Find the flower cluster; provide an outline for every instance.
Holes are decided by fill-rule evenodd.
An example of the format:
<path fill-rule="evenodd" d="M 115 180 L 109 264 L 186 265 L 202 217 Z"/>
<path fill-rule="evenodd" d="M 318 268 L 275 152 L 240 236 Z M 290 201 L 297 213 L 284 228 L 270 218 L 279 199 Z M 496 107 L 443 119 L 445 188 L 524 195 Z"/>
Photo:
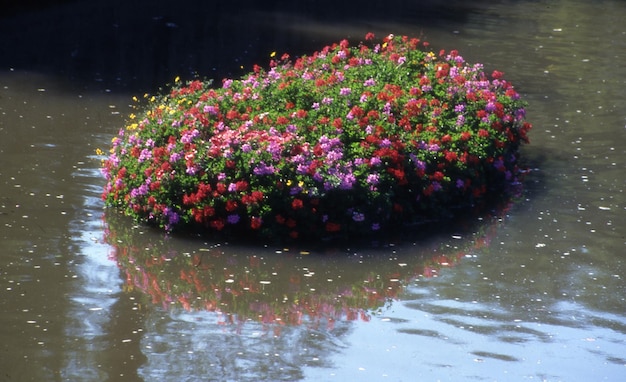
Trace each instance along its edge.
<path fill-rule="evenodd" d="M 199 225 L 210 231 L 256 232 L 269 237 L 316 238 L 332 235 L 366 235 L 405 223 L 418 222 L 449 215 L 454 210 L 476 204 L 518 182 L 518 150 L 532 125 L 525 121 L 525 105 L 510 83 L 496 70 L 488 77 L 481 64 L 468 65 L 457 51 L 432 53 L 427 43 L 414 38 L 388 36 L 378 43 L 370 33 L 362 43 L 352 47 L 346 40 L 293 60 L 286 54 L 270 63 L 268 70 L 255 65 L 252 73 L 238 80 L 224 79 L 219 89 L 197 79 L 183 85 L 178 81 L 169 93 L 155 98 L 113 138 L 110 154 L 102 166 L 107 182 L 102 196 L 106 205 L 120 208 L 127 214 L 170 230 L 178 226 Z"/>

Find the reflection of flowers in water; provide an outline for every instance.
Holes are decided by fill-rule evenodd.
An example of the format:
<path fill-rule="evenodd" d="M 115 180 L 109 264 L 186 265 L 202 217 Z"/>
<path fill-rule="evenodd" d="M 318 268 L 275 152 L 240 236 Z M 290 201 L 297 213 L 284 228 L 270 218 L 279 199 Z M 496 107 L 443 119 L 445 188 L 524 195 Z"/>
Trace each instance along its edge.
<path fill-rule="evenodd" d="M 165 309 L 180 308 L 190 311 L 204 310 L 219 313 L 223 324 L 236 324 L 250 320 L 268 324 L 293 325 L 332 326 L 336 320 L 369 320 L 371 315 L 399 296 L 404 286 L 419 277 L 436 277 L 440 268 L 451 266 L 476 248 L 488 244 L 488 238 L 495 229 L 494 225 L 483 224 L 481 234 L 475 234 L 475 239 L 469 242 L 451 239 L 465 244 L 460 247 L 438 245 L 419 250 L 417 255 L 394 257 L 391 262 L 388 256 L 372 256 L 372 264 L 366 264 L 360 259 L 337 256 L 320 257 L 286 249 L 280 255 L 267 250 L 261 253 L 256 249 L 214 246 L 205 246 L 200 241 L 189 240 L 176 243 L 177 239 L 160 235 L 154 236 L 149 232 L 143 234 L 125 218 L 108 212 L 106 219 L 105 241 L 112 246 L 111 256 L 126 275 L 125 290 L 139 290 L 151 299 L 152 303 Z"/>

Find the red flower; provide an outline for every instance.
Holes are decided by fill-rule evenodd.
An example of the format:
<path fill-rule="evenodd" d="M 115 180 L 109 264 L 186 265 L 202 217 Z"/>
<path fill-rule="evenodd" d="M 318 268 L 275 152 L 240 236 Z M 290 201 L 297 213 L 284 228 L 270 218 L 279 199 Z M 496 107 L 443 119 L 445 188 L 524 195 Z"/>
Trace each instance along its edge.
<path fill-rule="evenodd" d="M 374 33 L 370 32 L 368 32 L 365 36 L 365 40 L 370 41 L 368 40 L 373 40 L 375 37 Z"/>
<path fill-rule="evenodd" d="M 239 113 L 235 110 L 229 110 L 226 114 L 226 119 L 228 119 L 233 120 L 238 118 L 239 117 Z"/>
<path fill-rule="evenodd" d="M 490 135 L 488 131 L 484 129 L 480 129 L 478 133 L 478 136 L 481 137 L 489 137 L 489 135 Z"/>
<path fill-rule="evenodd" d="M 278 116 L 276 120 L 276 124 L 281 125 L 287 125 L 285 124 L 289 123 L 289 119 L 284 116 Z"/>
<path fill-rule="evenodd" d="M 336 223 L 331 222 L 327 222 L 325 228 L 327 232 L 339 232 L 341 229 L 341 225 Z"/>
<path fill-rule="evenodd" d="M 403 207 L 402 205 L 398 203 L 394 203 L 393 207 L 393 211 L 397 213 L 402 213 L 403 211 Z"/>
<path fill-rule="evenodd" d="M 246 190 L 248 186 L 248 182 L 244 180 L 242 180 L 237 182 L 236 183 L 236 190 L 239 191 L 244 191 Z"/>
<path fill-rule="evenodd" d="M 219 231 L 220 231 L 224 228 L 225 224 L 221 219 L 215 219 L 217 220 L 212 220 L 210 223 L 210 227 L 211 227 Z"/>
<path fill-rule="evenodd" d="M 230 200 L 229 199 L 226 203 L 226 208 L 225 206 L 226 211 L 231 212 L 237 209 L 238 205 L 236 201 Z"/>
<path fill-rule="evenodd" d="M 264 195 L 262 191 L 260 191 L 256 190 L 258 191 L 253 191 L 251 194 L 251 196 L 254 200 L 256 202 L 261 202 L 263 198 Z"/>
<path fill-rule="evenodd" d="M 336 118 L 333 122 L 333 126 L 338 129 L 340 129 L 342 128 L 342 124 L 343 122 L 342 118 Z"/>
<path fill-rule="evenodd" d="M 301 199 L 296 198 L 296 199 L 293 200 L 291 205 L 294 210 L 300 209 L 303 207 L 303 203 Z"/>
<path fill-rule="evenodd" d="M 280 224 L 284 224 L 286 220 L 282 215 L 278 214 L 275 218 L 276 222 Z"/>
<path fill-rule="evenodd" d="M 456 160 L 457 158 L 457 153 L 452 151 L 448 151 L 447 153 L 446 151 L 445 157 L 448 162 L 452 162 Z"/>
<path fill-rule="evenodd" d="M 259 217 L 251 217 L 251 221 L 250 225 L 253 230 L 256 230 L 260 228 L 262 224 L 262 219 Z"/>

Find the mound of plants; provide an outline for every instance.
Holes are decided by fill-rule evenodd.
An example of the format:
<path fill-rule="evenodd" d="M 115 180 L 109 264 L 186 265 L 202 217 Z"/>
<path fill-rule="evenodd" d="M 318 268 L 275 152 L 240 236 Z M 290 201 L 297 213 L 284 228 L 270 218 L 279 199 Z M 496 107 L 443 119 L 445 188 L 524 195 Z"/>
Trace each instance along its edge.
<path fill-rule="evenodd" d="M 420 39 L 390 35 L 379 41 L 370 32 L 363 41 L 352 47 L 346 39 L 309 55 L 293 58 L 286 54 L 271 60 L 268 69 L 255 65 L 253 71 L 240 79 L 224 79 L 218 88 L 209 81 L 194 80 L 183 84 L 177 78 L 169 93 L 149 97 L 113 139 L 110 154 L 102 163 L 106 182 L 102 198 L 107 206 L 117 208 L 136 219 L 170 230 L 194 227 L 206 231 L 280 238 L 310 238 L 366 236 L 407 225 L 451 218 L 458 212 L 480 205 L 518 184 L 518 152 L 531 126 L 525 119 L 525 103 L 499 70 L 487 75 L 481 64 L 468 64 L 457 51 L 433 53 Z"/>

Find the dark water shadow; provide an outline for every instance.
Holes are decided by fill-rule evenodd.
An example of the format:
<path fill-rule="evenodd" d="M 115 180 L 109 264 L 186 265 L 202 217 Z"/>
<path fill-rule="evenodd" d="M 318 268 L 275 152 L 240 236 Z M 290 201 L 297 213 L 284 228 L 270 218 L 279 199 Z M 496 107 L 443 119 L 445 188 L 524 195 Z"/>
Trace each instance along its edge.
<path fill-rule="evenodd" d="M 452 267 L 464 258 L 488 245 L 505 218 L 493 216 L 481 218 L 465 225 L 448 225 L 447 229 L 425 229 L 410 240 L 382 241 L 368 245 L 357 243 L 337 245 L 262 245 L 238 242 L 233 244 L 185 234 L 167 235 L 150 227 L 134 225 L 130 219 L 108 210 L 103 218 L 105 223 L 104 241 L 112 247 L 110 258 L 116 261 L 125 280 L 125 289 L 140 291 L 147 304 L 173 311 L 207 311 L 217 313 L 220 324 L 240 326 L 249 321 L 255 321 L 271 327 L 275 325 L 303 325 L 316 329 L 322 327 L 333 328 L 337 322 L 358 320 L 369 321 L 376 312 L 387 308 L 404 293 L 404 288 L 418 278 L 436 277 L 444 268 Z"/>
<path fill-rule="evenodd" d="M 372 0 L 339 2 L 327 0 L 313 2 L 271 1 L 204 2 L 189 0 L 173 2 L 160 0 L 120 1 L 63 1 L 49 2 L 31 0 L 15 6 L 3 5 L 0 20 L 0 68 L 42 72 L 63 77 L 89 88 L 125 89 L 134 92 L 155 91 L 178 75 L 183 78 L 200 77 L 220 80 L 225 77 L 237 77 L 250 70 L 253 64 L 267 65 L 271 51 L 286 52 L 297 55 L 310 53 L 341 38 L 362 39 L 368 30 L 384 35 L 392 32 L 418 34 L 425 28 L 442 28 L 450 30 L 463 23 L 472 12 L 478 12 L 488 1 L 443 1 L 431 0 L 413 1 L 393 0 L 382 2 Z"/>

